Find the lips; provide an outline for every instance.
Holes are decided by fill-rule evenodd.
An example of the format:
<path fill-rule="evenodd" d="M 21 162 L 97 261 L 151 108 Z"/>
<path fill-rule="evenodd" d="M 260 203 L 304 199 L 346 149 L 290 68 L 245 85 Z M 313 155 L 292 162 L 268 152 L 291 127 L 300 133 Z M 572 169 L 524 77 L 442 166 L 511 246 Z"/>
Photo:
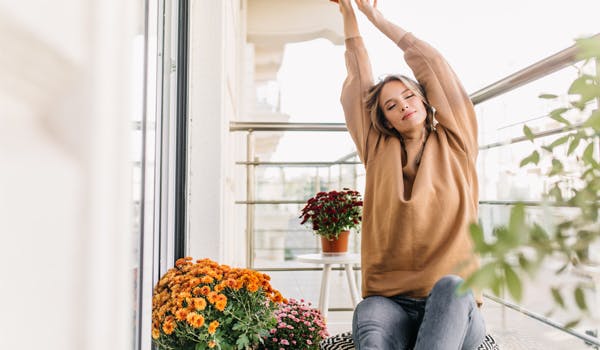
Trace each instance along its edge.
<path fill-rule="evenodd" d="M 405 120 L 411 118 L 416 112 L 417 111 L 413 111 L 411 112 L 410 112 L 404 115 L 402 119 L 403 120 Z"/>

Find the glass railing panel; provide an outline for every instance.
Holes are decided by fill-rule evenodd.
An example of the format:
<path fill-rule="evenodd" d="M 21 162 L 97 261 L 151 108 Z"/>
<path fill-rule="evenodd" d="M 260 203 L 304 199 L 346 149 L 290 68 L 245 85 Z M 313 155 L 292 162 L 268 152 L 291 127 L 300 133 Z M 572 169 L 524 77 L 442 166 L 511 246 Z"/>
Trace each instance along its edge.
<path fill-rule="evenodd" d="M 533 144 L 529 140 L 487 149 L 480 150 L 478 162 L 478 173 L 480 189 L 479 198 L 483 201 L 509 201 L 513 200 L 534 201 L 543 201 L 543 194 L 548 192 L 553 186 L 556 179 L 546 176 L 552 168 L 551 159 L 542 157 L 538 165 L 529 164 L 521 168 L 519 165 L 522 159 L 530 155 L 534 148 L 549 144 L 564 133 L 536 138 Z M 573 154 L 567 156 L 568 143 L 555 148 L 553 153 L 564 165 L 565 174 L 562 178 L 564 182 L 563 193 L 567 199 L 570 188 L 579 188 L 582 171 L 575 155 L 581 154 L 586 145 L 580 144 Z"/>
<path fill-rule="evenodd" d="M 359 189 L 358 185 L 363 182 L 364 174 L 359 168 L 364 168 L 361 164 L 340 164 L 331 166 L 308 167 L 277 165 L 279 166 L 261 165 L 257 166 L 256 171 L 256 192 L 255 199 L 260 201 L 271 200 L 300 200 L 305 201 L 319 191 L 339 190 L 345 187 L 355 189 Z"/>
<path fill-rule="evenodd" d="M 256 142 L 256 153 L 260 160 L 295 162 L 302 161 L 321 161 L 332 162 L 356 150 L 355 146 L 348 132 L 339 131 L 335 132 L 304 131 L 290 132 L 266 132 L 255 132 Z M 266 154 L 261 154 L 261 144 L 265 145 L 264 149 L 271 150 L 275 149 L 274 153 Z M 275 142 L 276 147 L 272 147 Z"/>
<path fill-rule="evenodd" d="M 513 137 L 522 136 L 523 123 L 526 123 L 534 133 L 561 127 L 560 123 L 550 118 L 548 114 L 556 108 L 563 107 L 568 103 L 567 91 L 572 81 L 577 77 L 578 69 L 591 70 L 590 64 L 583 69 L 583 63 L 566 68 L 495 98 L 475 105 L 479 123 L 479 144 L 483 146 L 491 143 L 502 142 Z M 569 120 L 575 123 L 581 120 L 582 114 L 572 113 L 564 116 Z M 561 96 L 556 100 L 538 98 L 542 94 L 553 94 Z"/>

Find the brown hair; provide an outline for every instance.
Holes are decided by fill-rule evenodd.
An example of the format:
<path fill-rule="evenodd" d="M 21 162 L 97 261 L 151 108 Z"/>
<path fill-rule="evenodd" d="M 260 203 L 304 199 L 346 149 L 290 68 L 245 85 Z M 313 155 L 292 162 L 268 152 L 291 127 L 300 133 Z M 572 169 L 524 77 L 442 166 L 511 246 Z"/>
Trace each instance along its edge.
<path fill-rule="evenodd" d="M 371 87 L 368 91 L 365 101 L 366 108 L 372 123 L 376 130 L 385 135 L 397 137 L 403 140 L 402 136 L 400 134 L 396 129 L 387 127 L 387 120 L 379 104 L 379 98 L 384 85 L 392 81 L 398 81 L 402 83 L 423 101 L 427 114 L 425 123 L 428 131 L 435 131 L 435 124 L 434 120 L 435 110 L 429 103 L 426 96 L 424 88 L 418 83 L 412 79 L 403 75 L 388 75 Z"/>

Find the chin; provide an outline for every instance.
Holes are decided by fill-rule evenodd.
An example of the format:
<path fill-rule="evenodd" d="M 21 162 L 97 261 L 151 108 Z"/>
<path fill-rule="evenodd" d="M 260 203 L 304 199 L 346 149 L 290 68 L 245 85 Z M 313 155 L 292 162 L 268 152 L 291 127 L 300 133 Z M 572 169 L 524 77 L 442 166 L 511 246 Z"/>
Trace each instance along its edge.
<path fill-rule="evenodd" d="M 421 126 L 421 127 L 425 125 L 426 117 L 427 116 L 414 116 L 404 121 L 410 128 L 417 127 Z"/>

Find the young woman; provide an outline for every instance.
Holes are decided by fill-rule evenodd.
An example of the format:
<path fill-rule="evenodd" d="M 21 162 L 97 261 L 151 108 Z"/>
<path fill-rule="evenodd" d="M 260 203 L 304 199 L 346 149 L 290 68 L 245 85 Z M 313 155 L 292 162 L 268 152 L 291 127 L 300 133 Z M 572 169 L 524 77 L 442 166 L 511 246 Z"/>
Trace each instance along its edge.
<path fill-rule="evenodd" d="M 441 55 L 429 45 L 384 18 L 372 0 L 353 0 L 357 7 L 380 31 L 399 46 L 418 83 L 405 76 L 390 76 L 374 84 L 369 59 L 359 32 L 352 0 L 339 0 L 346 37 L 346 62 L 348 74 L 343 86 L 341 99 L 348 128 L 357 148 L 358 154 L 366 169 L 362 231 L 362 291 L 364 299 L 355 309 L 353 321 L 353 336 L 358 350 L 377 349 L 475 349 L 485 338 L 485 323 L 472 293 L 456 294 L 457 285 L 478 267 L 478 259 L 473 254 L 468 225 L 477 220 L 478 190 L 475 163 L 478 150 L 476 117 L 472 103 L 452 69 Z"/>

